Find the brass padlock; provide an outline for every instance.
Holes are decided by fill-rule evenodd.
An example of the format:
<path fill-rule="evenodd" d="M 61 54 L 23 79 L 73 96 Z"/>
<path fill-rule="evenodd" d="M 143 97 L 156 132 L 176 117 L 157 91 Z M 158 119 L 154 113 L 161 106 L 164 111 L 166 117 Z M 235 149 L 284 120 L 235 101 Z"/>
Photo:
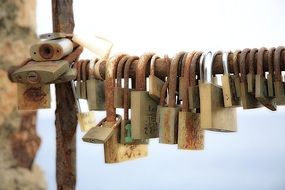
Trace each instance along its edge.
<path fill-rule="evenodd" d="M 82 79 L 80 87 L 81 87 L 80 93 L 81 93 L 80 95 L 81 99 L 87 99 L 87 90 L 86 83 L 87 75 L 87 71 L 89 60 L 83 60 L 82 64 L 81 65 L 81 79 Z"/>
<path fill-rule="evenodd" d="M 105 118 L 99 122 L 96 126 L 91 128 L 82 138 L 83 141 L 91 143 L 98 143 L 102 144 L 107 142 L 114 133 L 116 128 L 117 128 L 120 126 L 121 122 L 122 119 L 120 115 L 116 115 L 117 119 L 115 123 L 113 122 L 107 122 L 107 119 Z"/>
<path fill-rule="evenodd" d="M 158 138 L 158 126 L 156 125 L 156 121 L 157 103 L 154 99 L 150 97 L 149 93 L 146 90 L 146 70 L 149 63 L 153 55 L 152 53 L 148 53 L 141 56 L 138 62 L 136 70 L 136 83 L 135 90 L 131 92 L 131 111 L 132 133 L 132 137 L 135 139 L 140 139 L 142 140 L 152 138 Z"/>
<path fill-rule="evenodd" d="M 63 58 L 65 56 L 69 54 L 73 51 L 73 44 L 71 40 L 66 38 L 60 38 L 62 39 L 46 40 L 42 41 L 34 45 L 30 48 L 30 55 L 32 59 L 36 61 L 59 60 Z"/>
<path fill-rule="evenodd" d="M 123 96 L 124 89 L 122 87 L 122 74 L 124 69 L 125 63 L 128 59 L 130 57 L 126 55 L 126 56 L 123 57 L 118 64 L 117 71 L 117 80 L 116 85 L 114 89 L 114 100 L 115 108 L 123 108 L 124 106 L 124 94 Z"/>
<path fill-rule="evenodd" d="M 275 95 L 277 103 L 277 105 L 285 105 L 285 96 L 284 85 L 285 85 L 282 79 L 281 66 L 280 67 L 281 61 L 281 56 L 283 55 L 282 53 L 285 49 L 285 47 L 281 46 L 279 46 L 276 50 L 274 54 L 274 85 Z"/>
<path fill-rule="evenodd" d="M 100 80 L 95 78 L 95 76 L 94 72 L 96 64 L 98 64 L 102 61 L 95 60 L 91 60 L 89 64 L 88 80 L 86 81 L 87 91 L 87 99 L 89 111 L 90 110 L 102 111 L 105 110 L 105 94 L 104 81 Z"/>
<path fill-rule="evenodd" d="M 187 91 L 184 91 L 184 94 L 182 94 L 182 111 L 179 112 L 178 127 L 178 148 L 180 149 L 199 150 L 204 149 L 204 130 L 201 129 L 200 124 L 200 114 L 198 113 L 192 112 L 189 110 L 188 93 Z M 186 90 L 189 86 L 191 81 L 193 85 L 194 86 L 196 82 L 196 67 L 191 67 L 193 66 L 191 64 L 197 65 L 193 61 L 194 55 L 196 54 L 201 55 L 200 51 L 196 53 L 194 52 L 191 53 L 188 53 L 185 61 L 184 68 L 184 83 Z M 194 71 L 192 70 L 190 69 L 194 69 Z"/>
<path fill-rule="evenodd" d="M 250 51 L 251 50 L 247 48 L 243 50 L 240 56 L 240 84 L 241 100 L 243 108 L 244 109 L 252 109 L 260 107 L 259 103 L 258 102 L 253 95 L 248 92 L 248 85 L 246 71 L 246 63 L 248 54 Z"/>
<path fill-rule="evenodd" d="M 228 61 L 230 53 L 231 52 L 219 52 L 222 54 L 222 58 L 223 70 L 224 72 L 222 76 L 222 87 L 223 93 L 224 107 L 228 107 L 239 106 L 240 104 L 239 97 L 238 99 L 237 94 L 234 79 L 234 75 L 232 75 L 229 73 L 228 66 Z"/>
<path fill-rule="evenodd" d="M 180 59 L 182 59 L 185 52 L 179 52 L 179 53 L 175 55 L 174 59 L 172 61 L 170 66 L 169 79 L 167 79 L 169 82 L 169 100 L 168 107 L 161 106 L 159 110 L 160 110 L 160 114 L 159 131 L 159 141 L 160 143 L 169 144 L 175 144 L 177 143 L 178 133 L 178 114 L 180 109 L 176 104 L 176 93 L 177 77 L 178 67 Z"/>
<path fill-rule="evenodd" d="M 236 112 L 235 108 L 224 108 L 223 95 L 221 87 L 213 83 L 212 70 L 213 62 L 215 55 L 213 57 L 212 52 L 208 52 L 205 56 L 203 63 L 204 73 L 203 79 L 199 85 L 200 99 L 201 113 L 201 128 L 213 131 L 224 132 L 235 132 L 237 129 Z"/>
<path fill-rule="evenodd" d="M 247 74 L 248 92 L 253 95 L 254 95 L 255 91 L 255 75 L 256 71 L 255 67 L 256 63 L 255 55 L 257 54 L 258 50 L 257 48 L 254 48 L 250 50 L 249 55 L 249 59 L 248 70 L 249 72 Z"/>
<path fill-rule="evenodd" d="M 58 61 L 53 61 L 39 62 L 31 61 L 26 64 L 15 71 L 11 74 L 12 81 L 14 81 L 18 83 L 37 84 L 41 83 L 42 84 L 48 84 L 55 80 L 69 69 L 69 65 L 68 61 L 62 60 Z"/>
<path fill-rule="evenodd" d="M 274 56 L 275 48 L 273 47 L 274 48 L 270 48 L 268 54 L 268 70 L 267 81 L 268 93 L 268 97 L 273 98 L 275 98 L 274 83 Z"/>
<path fill-rule="evenodd" d="M 129 160 L 135 159 L 147 156 L 148 151 L 147 149 L 147 145 L 143 144 L 135 145 L 134 144 L 128 145 L 121 144 L 118 142 L 119 138 L 120 130 L 119 132 L 120 127 L 117 127 L 114 132 L 114 133 L 104 145 L 104 149 L 105 161 L 107 163 L 116 163 L 124 161 Z M 106 106 L 107 122 L 114 123 L 116 120 L 116 110 L 114 106 L 114 91 L 116 70 L 118 63 L 123 56 L 126 56 L 123 54 L 112 57 L 108 60 L 106 64 L 105 81 L 105 94 Z"/>
<path fill-rule="evenodd" d="M 155 64 L 157 59 L 159 59 L 159 56 L 155 55 L 151 58 L 150 70 L 149 81 L 149 94 L 154 100 L 159 101 L 160 95 L 161 90 L 164 83 L 164 81 L 159 78 L 155 75 Z"/>
<path fill-rule="evenodd" d="M 188 53 L 186 53 L 184 54 L 182 60 L 181 58 L 179 62 L 178 73 L 179 78 L 178 85 L 179 83 L 178 88 L 179 88 L 178 91 L 178 97 L 177 104 L 180 103 L 181 99 L 182 100 L 183 95 L 182 95 L 186 90 L 184 84 L 184 70 L 186 58 Z"/>
<path fill-rule="evenodd" d="M 234 78 L 234 84 L 235 88 L 236 96 L 239 102 L 239 104 L 241 104 L 241 100 L 239 99 L 241 99 L 240 84 L 239 66 L 239 56 L 241 52 L 240 50 L 236 50 L 233 55 L 233 62 Z"/>
<path fill-rule="evenodd" d="M 148 140 L 137 140 L 132 138 L 132 132 L 131 134 L 132 128 L 131 120 L 129 118 L 129 112 L 130 104 L 129 99 L 130 94 L 129 85 L 129 72 L 131 64 L 133 64 L 136 59 L 137 61 L 138 57 L 136 56 L 130 56 L 124 66 L 124 86 L 123 91 L 124 117 L 122 121 L 121 128 L 120 144 L 147 144 L 148 142 Z"/>
<path fill-rule="evenodd" d="M 258 101 L 267 108 L 271 110 L 272 111 L 276 111 L 276 99 L 268 96 L 267 80 L 265 77 L 264 70 L 263 72 L 264 62 L 264 55 L 267 50 L 267 49 L 263 47 L 258 50 L 257 65 L 257 73 L 255 79 L 255 96 Z"/>
<path fill-rule="evenodd" d="M 192 60 L 190 67 L 191 67 L 190 72 L 191 70 L 190 79 L 190 83 L 188 89 L 188 96 L 189 108 L 190 110 L 194 110 L 196 113 L 200 113 L 200 103 L 199 88 L 198 81 L 201 79 L 203 70 L 202 69 L 200 66 L 202 66 L 202 63 L 199 64 L 199 68 L 200 74 L 198 76 L 198 80 L 196 80 L 196 67 L 197 63 L 199 60 L 201 61 L 204 59 L 200 56 L 204 57 L 204 55 L 202 55 L 202 52 L 196 52 Z M 195 75 L 195 79 L 194 77 Z"/>

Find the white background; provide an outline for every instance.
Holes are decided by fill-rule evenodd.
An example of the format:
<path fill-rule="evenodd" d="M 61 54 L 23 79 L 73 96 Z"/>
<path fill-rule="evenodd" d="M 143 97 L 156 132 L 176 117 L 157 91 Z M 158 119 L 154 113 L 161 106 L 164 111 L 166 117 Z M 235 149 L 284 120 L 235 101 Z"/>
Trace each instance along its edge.
<path fill-rule="evenodd" d="M 223 190 L 234 189 L 285 190 L 285 128 L 283 123 L 285 115 L 285 108 L 279 107 L 277 112 L 271 112 L 264 109 L 246 110 L 238 109 L 238 132 L 234 134 L 226 134 L 206 132 L 205 151 L 181 151 L 175 146 L 159 144 L 157 140 L 152 140 L 149 146 L 149 157 L 119 164 L 104 164 L 103 149 L 101 145 L 86 144 L 81 141 L 82 134 L 78 128 L 77 139 L 77 189 L 83 190 L 92 189 L 104 190 L 115 189 L 165 189 Z M 93 0 L 74 0 L 74 13 L 76 24 L 75 32 L 81 34 L 101 35 L 113 42 L 115 46 L 112 53 L 125 52 L 138 55 L 151 51 L 163 54 L 167 53 L 171 56 L 182 50 L 188 51 L 213 49 L 232 50 L 247 48 L 273 47 L 284 45 L 285 21 L 284 1 L 278 0 L 265 1 L 257 0 L 248 1 L 242 0 L 236 1 L 208 0 L 192 1 L 188 0 L 140 1 L 122 0 L 118 1 L 112 0 L 97 1 Z M 38 131 L 42 139 L 42 145 L 35 161 L 43 167 L 47 178 L 49 189 L 56 189 L 55 168 L 55 139 L 54 116 L 54 104 L 52 109 L 40 111 L 38 119 Z M 37 34 L 52 32 L 51 4 L 48 0 L 38 0 L 37 11 Z M 104 116 L 101 112 L 96 115 L 98 120 Z M 91 53 L 86 53 L 85 57 L 92 58 Z"/>

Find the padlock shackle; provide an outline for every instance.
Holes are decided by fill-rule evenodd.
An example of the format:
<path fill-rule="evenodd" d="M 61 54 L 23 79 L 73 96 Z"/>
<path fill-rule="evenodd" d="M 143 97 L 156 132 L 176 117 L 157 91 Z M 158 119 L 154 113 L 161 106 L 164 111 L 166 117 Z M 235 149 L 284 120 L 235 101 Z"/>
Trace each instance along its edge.
<path fill-rule="evenodd" d="M 239 77 L 239 57 L 241 53 L 241 52 L 240 50 L 236 50 L 233 54 L 233 65 L 234 75 L 235 77 Z"/>
<path fill-rule="evenodd" d="M 161 90 L 160 95 L 160 106 L 163 107 L 164 106 L 167 92 L 167 89 L 169 85 L 169 83 L 168 78 L 164 83 Z"/>
<path fill-rule="evenodd" d="M 125 64 L 129 57 L 128 55 L 124 56 L 119 62 L 117 68 L 117 75 L 116 73 L 117 78 L 116 87 L 122 88 L 122 75 L 124 71 L 123 69 L 124 69 Z"/>
<path fill-rule="evenodd" d="M 98 60 L 97 58 L 90 60 L 89 64 L 88 65 L 88 73 L 87 71 L 88 78 L 87 76 L 88 80 L 93 79 L 95 78 L 94 74 L 93 70 L 94 72 L 94 69 L 95 65 Z"/>
<path fill-rule="evenodd" d="M 268 56 L 268 71 L 270 75 L 271 73 L 271 76 L 274 76 L 274 53 L 276 49 L 277 48 L 273 47 L 269 49 Z"/>
<path fill-rule="evenodd" d="M 183 77 L 184 76 L 185 64 L 186 59 L 188 52 L 186 52 L 183 56 L 183 58 L 179 60 L 178 75 L 178 76 Z"/>
<path fill-rule="evenodd" d="M 267 50 L 267 48 L 263 47 L 259 49 L 257 55 L 257 75 L 264 76 L 265 76 L 263 71 L 265 70 L 263 70 L 264 64 L 264 59 L 265 53 Z"/>
<path fill-rule="evenodd" d="M 150 66 L 150 75 L 155 76 L 155 66 L 156 60 L 160 58 L 158 55 L 153 55 L 151 59 Z"/>
<path fill-rule="evenodd" d="M 191 53 L 187 53 L 187 55 L 185 59 L 184 68 L 184 75 L 183 73 L 184 79 L 183 77 L 184 82 L 184 86 L 183 88 L 184 90 L 182 94 L 182 111 L 189 111 L 189 107 L 188 92 L 189 83 L 190 83 L 189 81 L 191 69 L 192 64 L 194 64 L 192 60 L 193 60 L 194 55 L 196 55 L 196 52 L 189 52 Z M 184 56 L 185 58 L 185 55 Z M 196 70 L 196 67 L 195 68 Z"/>
<path fill-rule="evenodd" d="M 136 70 L 136 88 L 134 88 L 138 91 L 146 91 L 146 72 L 147 66 L 151 59 L 154 54 L 155 53 L 147 53 L 145 54 L 144 54 L 139 58 Z"/>
<path fill-rule="evenodd" d="M 203 72 L 204 70 L 203 75 L 203 83 L 212 83 L 212 67 L 214 58 L 212 53 L 213 52 L 209 51 L 205 54 L 205 57 L 203 63 Z"/>
<path fill-rule="evenodd" d="M 75 65 L 76 65 L 77 73 L 77 82 L 80 82 L 81 80 L 81 66 L 83 62 L 84 61 L 80 60 L 78 61 L 77 61 Z"/>
<path fill-rule="evenodd" d="M 191 61 L 190 68 L 189 76 L 188 77 L 185 73 L 184 75 L 189 81 L 189 86 L 193 87 L 194 86 L 196 85 L 196 72 L 197 64 L 200 59 L 202 55 L 202 52 L 195 52 L 195 54 L 192 59 Z M 188 87 L 187 85 L 186 87 Z"/>
<path fill-rule="evenodd" d="M 109 59 L 106 64 L 105 77 L 105 102 L 106 112 L 107 118 L 105 119 L 109 122 L 115 122 L 116 120 L 116 112 L 114 104 L 114 94 L 115 80 L 116 70 L 118 63 L 126 54 L 120 54 L 115 56 L 114 56 Z"/>
<path fill-rule="evenodd" d="M 199 71 L 200 81 L 203 82 L 204 78 L 204 62 L 206 53 L 204 51 L 200 57 L 199 62 Z"/>
<path fill-rule="evenodd" d="M 246 67 L 247 55 L 249 54 L 250 50 L 251 49 L 247 48 L 245 49 L 241 52 L 240 59 L 240 75 L 241 73 L 240 79 L 242 83 L 245 83 L 247 80 L 246 74 L 247 76 Z"/>
<path fill-rule="evenodd" d="M 71 80 L 70 82 L 72 90 L 72 93 L 75 99 L 75 102 L 78 114 L 79 113 L 81 113 L 81 108 L 79 100 L 77 96 L 76 97 L 75 85 L 74 80 Z"/>
<path fill-rule="evenodd" d="M 249 72 L 247 73 L 254 75 L 255 75 L 255 69 L 256 71 L 255 66 L 256 68 L 255 56 L 258 52 L 258 49 L 256 48 L 254 48 L 250 50 L 249 57 Z"/>
<path fill-rule="evenodd" d="M 280 46 L 275 50 L 274 57 L 274 71 L 275 81 L 278 82 L 282 82 L 282 75 L 280 65 L 282 52 L 285 48 L 284 46 Z"/>
<path fill-rule="evenodd" d="M 102 64 L 106 65 L 106 60 L 102 59 L 101 59 L 97 61 L 95 65 L 94 72 L 95 79 L 100 80 L 104 81 L 103 80 L 105 79 L 101 76 L 100 71 L 100 65 Z"/>
<path fill-rule="evenodd" d="M 185 52 L 180 52 L 178 53 L 177 53 L 172 61 L 170 66 L 169 83 L 169 102 L 168 107 L 175 107 L 176 105 L 176 93 L 177 77 L 178 67 L 180 59 L 184 56 Z"/>
<path fill-rule="evenodd" d="M 228 68 L 229 64 L 228 66 L 228 61 L 230 53 L 230 51 L 223 51 L 222 54 L 222 63 L 223 67 L 224 75 L 228 75 L 229 73 L 229 69 Z"/>
<path fill-rule="evenodd" d="M 85 82 L 86 82 L 87 76 L 87 65 L 89 62 L 89 60 L 84 60 L 81 66 L 81 71 L 82 81 Z"/>
<path fill-rule="evenodd" d="M 124 116 L 124 120 L 129 120 L 129 113 L 128 115 L 129 107 L 129 100 L 128 98 L 130 94 L 129 93 L 129 75 L 130 67 L 134 62 L 136 60 L 140 58 L 137 56 L 129 56 L 125 64 L 124 69 L 124 81 L 123 98 L 123 102 Z"/>

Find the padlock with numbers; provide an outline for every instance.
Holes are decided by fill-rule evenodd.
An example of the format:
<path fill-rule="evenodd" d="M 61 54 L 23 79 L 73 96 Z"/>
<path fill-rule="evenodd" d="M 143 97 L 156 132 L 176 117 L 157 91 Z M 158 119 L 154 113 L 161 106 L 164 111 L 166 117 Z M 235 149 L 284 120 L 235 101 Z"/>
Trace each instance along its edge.
<path fill-rule="evenodd" d="M 204 130 L 201 129 L 200 124 L 200 113 L 195 113 L 194 109 L 192 113 L 189 109 L 188 95 L 188 91 L 184 91 L 184 94 L 182 94 L 182 111 L 179 112 L 178 129 L 178 149 L 200 150 L 204 148 Z M 199 52 L 195 52 L 191 53 L 188 53 L 185 61 L 184 68 L 184 83 L 186 90 L 189 86 L 190 80 L 192 84 L 193 87 L 196 83 L 196 65 L 197 59 L 193 60 L 194 55 L 196 54 L 201 55 L 201 53 Z"/>
<path fill-rule="evenodd" d="M 267 50 L 266 48 L 261 48 L 258 50 L 257 65 L 257 73 L 255 77 L 255 96 L 258 101 L 267 108 L 271 110 L 272 111 L 276 111 L 276 99 L 268 96 L 267 80 L 264 75 L 265 75 L 263 70 L 264 64 L 264 55 Z"/>
<path fill-rule="evenodd" d="M 182 58 L 185 53 L 183 52 L 179 52 L 174 58 L 171 63 L 170 68 L 168 82 L 169 80 L 169 99 L 168 106 L 166 107 L 161 105 L 160 110 L 159 108 L 160 113 L 159 120 L 160 118 L 159 127 L 159 141 L 160 143 L 169 144 L 176 144 L 177 142 L 178 134 L 178 114 L 180 109 L 176 104 L 176 92 L 177 76 L 179 60 Z"/>
<path fill-rule="evenodd" d="M 159 59 L 159 56 L 155 55 L 151 58 L 150 70 L 149 83 L 149 95 L 154 99 L 157 101 L 159 101 L 160 95 L 161 90 L 164 83 L 164 81 L 159 78 L 155 75 L 155 64 L 157 59 Z"/>
<path fill-rule="evenodd" d="M 130 144 L 132 145 L 124 144 L 119 144 L 119 140 L 121 124 L 113 130 L 115 130 L 113 134 L 109 139 L 104 145 L 104 149 L 105 161 L 107 163 L 116 163 L 124 161 L 129 160 L 135 159 L 147 156 L 148 150 L 146 144 Z M 105 81 L 106 110 L 108 126 L 115 123 L 116 119 L 116 110 L 114 106 L 114 91 L 116 70 L 118 63 L 123 56 L 125 56 L 124 54 L 120 54 L 113 57 L 108 60 L 106 64 Z"/>
<path fill-rule="evenodd" d="M 129 57 L 127 55 L 123 57 L 118 64 L 117 71 L 117 75 L 116 73 L 117 78 L 116 87 L 115 85 L 114 92 L 114 100 L 115 108 L 123 108 L 124 106 L 124 88 L 122 88 L 122 73 L 124 69 L 125 64 Z M 129 103 L 128 105 L 130 105 Z"/>
<path fill-rule="evenodd" d="M 81 65 L 81 79 L 82 79 L 80 87 L 81 87 L 80 93 L 80 97 L 83 99 L 87 99 L 87 89 L 86 85 L 87 73 L 87 68 L 88 68 L 87 66 L 89 62 L 89 60 L 83 60 L 82 64 Z"/>
<path fill-rule="evenodd" d="M 132 132 L 131 134 L 132 128 L 131 120 L 129 118 L 129 112 L 130 104 L 129 99 L 130 94 L 129 85 L 129 72 L 131 64 L 133 64 L 136 59 L 137 61 L 138 57 L 134 56 L 130 56 L 132 57 L 128 57 L 128 59 L 125 64 L 124 69 L 124 84 L 123 93 L 124 115 L 121 126 L 121 130 L 120 143 L 123 144 L 146 144 L 148 143 L 148 139 L 144 140 L 140 140 L 140 139 L 137 140 L 132 138 Z"/>
<path fill-rule="evenodd" d="M 268 66 L 267 83 L 268 97 L 273 98 L 275 98 L 274 83 L 274 56 L 275 48 L 273 47 L 274 48 L 270 48 L 268 54 Z"/>
<path fill-rule="evenodd" d="M 241 52 L 240 59 L 240 84 L 241 100 L 243 108 L 244 109 L 252 109 L 260 107 L 259 103 L 258 102 L 253 95 L 248 92 L 248 85 L 246 71 L 246 66 L 248 53 L 250 52 L 250 49 L 246 48 Z"/>
<path fill-rule="evenodd" d="M 234 75 L 232 75 L 229 73 L 228 66 L 228 61 L 230 53 L 228 52 L 219 52 L 222 54 L 222 58 L 223 70 L 224 72 L 222 76 L 222 87 L 223 93 L 224 107 L 228 107 L 239 106 L 240 104 L 239 97 L 238 99 L 237 94 L 234 79 Z"/>
<path fill-rule="evenodd" d="M 184 87 L 184 72 L 185 62 L 187 55 L 187 53 L 185 53 L 182 58 L 181 58 L 179 62 L 178 73 L 179 78 L 178 85 L 179 83 L 178 87 L 179 91 L 178 89 L 178 101 L 181 101 L 183 96 L 182 94 L 183 94 L 186 89 Z"/>
<path fill-rule="evenodd" d="M 200 98 L 201 110 L 201 128 L 213 131 L 224 132 L 235 132 L 237 129 L 236 112 L 235 108 L 224 108 L 222 88 L 216 84 L 213 83 L 213 74 L 212 72 L 213 62 L 215 55 L 213 56 L 211 52 L 208 52 L 205 56 L 203 62 L 203 66 L 204 72 L 203 79 L 199 85 Z"/>
<path fill-rule="evenodd" d="M 105 94 L 104 81 L 97 79 L 95 79 L 95 75 L 94 72 L 96 64 L 98 64 L 102 61 L 100 60 L 91 60 L 89 64 L 88 80 L 86 81 L 87 93 L 87 99 L 89 110 L 93 110 L 100 111 L 105 110 Z"/>
<path fill-rule="evenodd" d="M 131 111 L 132 133 L 132 137 L 135 139 L 140 139 L 142 140 L 152 138 L 158 138 L 158 126 L 156 125 L 156 121 L 157 103 L 154 99 L 150 97 L 149 93 L 146 90 L 146 70 L 149 63 L 153 55 L 152 53 L 148 53 L 141 56 L 138 62 L 136 72 L 136 81 L 135 90 L 131 92 Z"/>
<path fill-rule="evenodd" d="M 255 91 L 255 75 L 256 71 L 255 67 L 256 63 L 255 55 L 257 54 L 258 50 L 257 48 L 254 48 L 250 50 L 249 55 L 249 59 L 248 70 L 249 72 L 247 74 L 248 92 L 253 95 L 254 95 Z"/>
<path fill-rule="evenodd" d="M 282 53 L 285 49 L 285 47 L 281 46 L 279 46 L 276 50 L 274 54 L 274 85 L 275 95 L 277 103 L 277 105 L 285 105 L 285 93 L 284 89 L 285 85 L 282 79 L 281 66 L 281 56 L 283 55 Z"/>

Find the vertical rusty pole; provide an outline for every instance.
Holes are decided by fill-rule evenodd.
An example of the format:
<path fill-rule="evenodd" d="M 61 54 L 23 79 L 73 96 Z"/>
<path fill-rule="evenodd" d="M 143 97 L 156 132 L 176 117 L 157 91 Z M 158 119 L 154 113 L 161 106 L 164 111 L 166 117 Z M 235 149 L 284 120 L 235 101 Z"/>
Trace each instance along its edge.
<path fill-rule="evenodd" d="M 72 89 L 70 83 L 55 84 L 56 92 L 56 103 L 57 107 L 55 112 L 56 116 L 55 124 L 56 126 L 56 172 L 57 190 L 71 190 L 75 189 L 76 183 L 76 131 L 77 121 L 75 101 L 74 97 L 72 95 Z M 73 9 L 73 0 L 52 0 L 53 29 L 54 32 L 58 32 L 73 33 L 74 26 Z"/>

